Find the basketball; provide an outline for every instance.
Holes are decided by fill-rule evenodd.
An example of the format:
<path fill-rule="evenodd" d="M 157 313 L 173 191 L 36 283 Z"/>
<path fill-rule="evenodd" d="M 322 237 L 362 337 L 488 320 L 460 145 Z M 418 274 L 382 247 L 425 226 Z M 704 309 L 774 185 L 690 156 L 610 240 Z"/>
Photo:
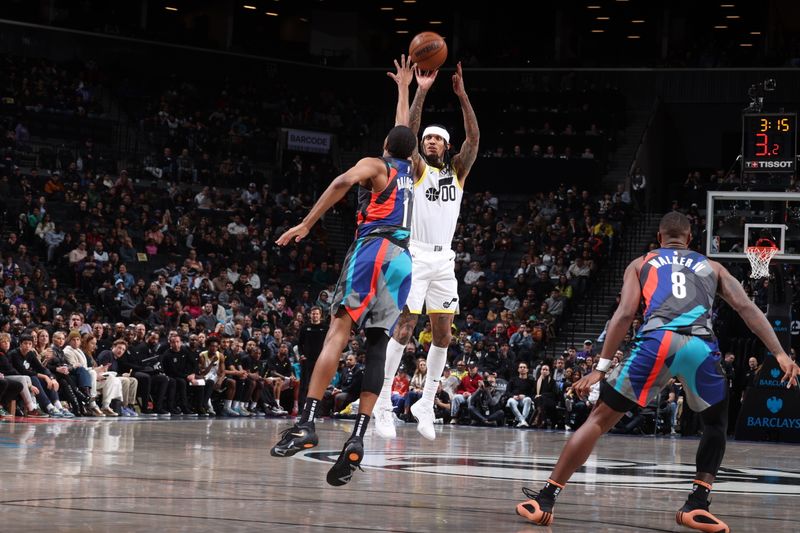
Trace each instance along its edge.
<path fill-rule="evenodd" d="M 409 56 L 412 62 L 417 64 L 419 69 L 429 71 L 435 70 L 441 67 L 447 57 L 447 46 L 443 37 L 434 32 L 423 32 L 416 35 L 412 40 L 409 47 Z"/>

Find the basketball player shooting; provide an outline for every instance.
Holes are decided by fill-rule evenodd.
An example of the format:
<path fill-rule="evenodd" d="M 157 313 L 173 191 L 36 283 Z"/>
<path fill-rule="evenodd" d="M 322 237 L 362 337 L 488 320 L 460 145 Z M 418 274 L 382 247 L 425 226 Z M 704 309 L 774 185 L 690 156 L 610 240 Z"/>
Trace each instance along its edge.
<path fill-rule="evenodd" d="M 453 319 L 458 307 L 457 281 L 454 270 L 455 252 L 450 248 L 458 220 L 465 181 L 477 157 L 480 135 L 477 120 L 464 86 L 462 67 L 459 62 L 452 80 L 453 90 L 460 102 L 464 122 L 465 138 L 457 155 L 450 156 L 450 134 L 443 126 L 433 125 L 426 127 L 422 135 L 422 153 L 414 152 L 414 209 L 411 228 L 412 281 L 407 306 L 400 318 L 387 347 L 384 379 L 375 413 L 375 432 L 385 438 L 394 438 L 396 434 L 392 414 L 391 383 L 424 306 L 431 322 L 433 339 L 427 355 L 427 375 L 421 399 L 411 407 L 411 413 L 418 421 L 417 429 L 422 436 L 430 440 L 435 440 L 433 403 L 446 361 Z M 410 127 L 416 135 L 419 130 L 424 100 L 439 71 L 423 72 L 416 69 L 417 90 L 410 109 Z"/>
<path fill-rule="evenodd" d="M 411 259 L 408 247 L 413 201 L 413 164 L 411 157 L 417 146 L 416 135 L 408 126 L 408 93 L 413 74 L 412 63 L 403 56 L 400 63 L 395 61 L 397 72 L 391 75 L 398 85 L 397 125 L 390 131 L 384 143 L 383 157 L 370 157 L 362 159 L 354 166 L 333 180 L 301 223 L 285 232 L 275 241 L 281 246 L 300 241 L 323 214 L 345 196 L 352 186 L 360 185 L 356 237 L 347 254 L 335 291 L 331 308 L 331 324 L 322 349 L 314 368 L 302 414 L 298 422 L 283 432 L 280 441 L 270 450 L 273 456 L 286 457 L 315 447 L 318 443 L 314 422 L 317 407 L 334 375 L 354 325 L 366 331 L 366 365 L 360 397 L 359 412 L 353 432 L 327 476 L 327 482 L 335 487 L 348 483 L 364 456 L 363 438 L 383 381 L 384 361 L 389 332 L 397 321 L 404 306 L 411 285 Z"/>
<path fill-rule="evenodd" d="M 800 369 L 786 354 L 764 314 L 748 297 L 741 285 L 722 265 L 688 249 L 691 237 L 689 220 L 682 213 L 670 212 L 661 219 L 658 234 L 659 248 L 633 261 L 625 271 L 620 305 L 609 323 L 606 339 L 596 369 L 573 386 L 578 393 L 586 397 L 591 386 L 601 381 L 600 400 L 588 419 L 567 442 L 549 479 L 538 493 L 522 488 L 528 500 L 517 505 L 515 512 L 537 525 L 549 526 L 554 520 L 553 508 L 557 497 L 574 472 L 585 463 L 599 438 L 619 421 L 625 412 L 637 405 L 643 407 L 655 398 L 673 376 L 682 382 L 688 404 L 692 409 L 701 413 L 705 428 L 696 453 L 696 474 L 691 494 L 676 515 L 677 523 L 695 530 L 707 532 L 730 532 L 728 526 L 710 512 L 708 499 L 725 451 L 728 414 L 727 380 L 720 366 L 721 358 L 711 324 L 711 310 L 715 295 L 719 294 L 736 311 L 776 358 L 784 374 L 782 380 L 788 387 L 796 386 Z M 644 322 L 638 331 L 633 350 L 606 376 L 612 357 L 623 339 L 644 298 Z"/>

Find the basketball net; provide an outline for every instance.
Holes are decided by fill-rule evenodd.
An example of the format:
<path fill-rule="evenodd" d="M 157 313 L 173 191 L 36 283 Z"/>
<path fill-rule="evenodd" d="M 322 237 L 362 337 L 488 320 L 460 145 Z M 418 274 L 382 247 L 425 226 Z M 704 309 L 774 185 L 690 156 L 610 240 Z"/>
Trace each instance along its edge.
<path fill-rule="evenodd" d="M 756 279 L 769 277 L 769 265 L 772 258 L 779 250 L 775 243 L 770 240 L 765 238 L 760 238 L 756 243 L 756 245 L 747 247 L 745 251 L 751 266 L 751 272 L 750 277 Z"/>

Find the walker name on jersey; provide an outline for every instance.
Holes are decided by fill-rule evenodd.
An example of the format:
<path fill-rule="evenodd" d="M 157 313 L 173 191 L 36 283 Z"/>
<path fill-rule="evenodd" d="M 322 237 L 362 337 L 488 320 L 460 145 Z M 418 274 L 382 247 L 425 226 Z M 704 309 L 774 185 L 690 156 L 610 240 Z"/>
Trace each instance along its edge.
<path fill-rule="evenodd" d="M 513 481 L 528 482 L 532 479 L 547 479 L 558 458 L 553 456 L 429 453 L 410 453 L 370 450 L 360 465 L 365 468 L 407 472 L 417 475 L 421 474 L 463 477 L 471 480 L 492 479 L 504 482 Z M 590 460 L 570 478 L 570 485 L 581 484 L 609 487 L 622 487 L 638 489 L 688 491 L 696 469 L 694 464 L 676 464 L 618 460 Z M 722 492 L 800 496 L 800 471 L 793 471 L 751 467 L 731 467 L 723 465 L 714 484 L 714 492 Z M 305 460 L 329 463 L 334 463 L 340 453 L 339 449 L 326 451 L 310 451 L 297 456 Z"/>
<path fill-rule="evenodd" d="M 651 266 L 657 269 L 666 265 L 677 265 L 684 266 L 696 273 L 709 267 L 705 261 L 696 262 L 692 259 L 684 256 L 668 256 L 664 257 L 660 256 L 648 261 Z"/>

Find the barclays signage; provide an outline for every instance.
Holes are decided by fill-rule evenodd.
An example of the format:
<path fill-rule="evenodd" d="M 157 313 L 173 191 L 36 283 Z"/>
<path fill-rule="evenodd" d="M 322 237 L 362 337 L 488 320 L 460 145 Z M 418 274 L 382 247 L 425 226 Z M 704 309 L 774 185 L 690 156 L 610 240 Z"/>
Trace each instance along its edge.
<path fill-rule="evenodd" d="M 782 373 L 780 368 L 776 367 L 769 370 L 768 377 L 763 377 L 758 379 L 756 383 L 758 387 L 764 387 L 785 388 L 787 383 L 781 381 Z"/>
<path fill-rule="evenodd" d="M 751 389 L 746 390 L 736 429 L 736 440 L 768 440 L 784 442 L 800 442 L 800 393 L 797 388 L 787 389 L 786 383 L 782 381 L 783 373 L 774 357 L 768 354 Z M 770 322 L 777 328 L 783 326 L 778 319 Z"/>
<path fill-rule="evenodd" d="M 746 422 L 746 426 L 750 428 L 773 428 L 800 429 L 800 419 L 800 413 L 792 413 L 799 415 L 797 418 L 791 418 L 776 416 L 748 416 Z M 777 415 L 782 411 L 784 404 L 784 400 L 775 396 L 772 396 L 766 399 L 765 406 L 767 411 L 773 415 Z"/>

